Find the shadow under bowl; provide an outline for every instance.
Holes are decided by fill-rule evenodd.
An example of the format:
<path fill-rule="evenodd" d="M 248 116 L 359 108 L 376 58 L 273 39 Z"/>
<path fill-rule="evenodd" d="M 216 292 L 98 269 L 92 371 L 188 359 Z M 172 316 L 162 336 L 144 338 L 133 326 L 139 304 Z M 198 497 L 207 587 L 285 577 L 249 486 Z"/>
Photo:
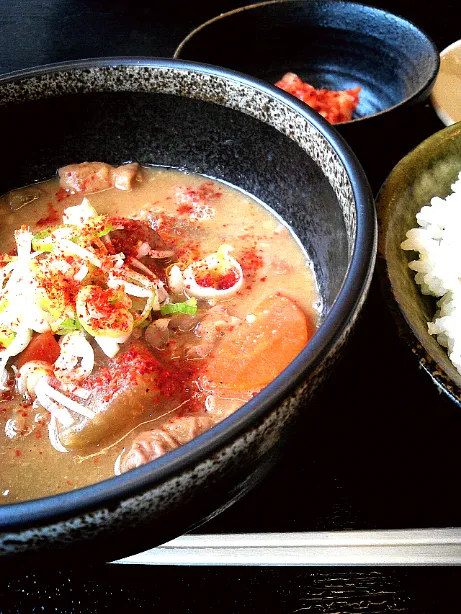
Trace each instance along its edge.
<path fill-rule="evenodd" d="M 414 279 L 415 274 L 407 265 L 418 256 L 417 252 L 405 251 L 399 246 L 405 240 L 407 231 L 417 226 L 416 215 L 424 205 L 429 205 L 432 198 L 437 196 L 443 198 L 451 193 L 451 187 L 461 170 L 461 122 L 441 130 L 425 140 L 402 159 L 394 168 L 379 191 L 377 198 L 378 229 L 378 247 L 377 270 L 383 292 L 399 329 L 400 335 L 417 359 L 421 368 L 427 373 L 439 389 L 461 408 L 461 376 L 448 358 L 446 349 L 437 342 L 436 338 L 428 333 L 427 323 L 433 319 L 436 309 L 436 299 L 422 294 Z"/>

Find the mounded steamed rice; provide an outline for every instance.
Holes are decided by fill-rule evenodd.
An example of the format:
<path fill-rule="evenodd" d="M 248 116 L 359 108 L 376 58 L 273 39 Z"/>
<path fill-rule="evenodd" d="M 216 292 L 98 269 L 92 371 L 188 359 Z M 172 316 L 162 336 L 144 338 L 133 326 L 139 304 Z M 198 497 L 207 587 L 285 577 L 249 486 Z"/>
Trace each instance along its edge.
<path fill-rule="evenodd" d="M 428 323 L 428 333 L 436 336 L 438 343 L 447 348 L 449 358 L 461 374 L 461 171 L 456 182 L 451 186 L 452 192 L 444 199 L 437 197 L 432 198 L 429 205 L 423 207 L 415 217 L 419 226 L 406 233 L 407 238 L 400 246 L 405 250 L 413 250 L 419 252 L 419 259 L 409 263 L 409 268 L 416 271 L 415 280 L 423 294 L 439 298 L 436 312 L 432 321 Z"/>

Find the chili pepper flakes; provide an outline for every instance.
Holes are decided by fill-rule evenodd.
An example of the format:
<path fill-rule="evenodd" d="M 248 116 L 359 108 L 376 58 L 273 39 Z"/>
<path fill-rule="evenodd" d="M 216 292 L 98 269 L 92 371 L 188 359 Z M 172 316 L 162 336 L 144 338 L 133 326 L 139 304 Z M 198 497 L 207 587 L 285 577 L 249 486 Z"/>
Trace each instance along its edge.
<path fill-rule="evenodd" d="M 15 395 L 13 391 L 11 390 L 5 390 L 7 391 L 2 391 L 0 394 L 0 402 L 11 401 L 13 401 L 15 397 Z"/>
<path fill-rule="evenodd" d="M 264 266 L 264 260 L 261 254 L 263 251 L 254 245 L 253 246 L 240 250 L 238 254 L 237 258 L 241 266 L 245 276 L 254 275 L 258 270 Z"/>
<path fill-rule="evenodd" d="M 232 287 L 239 281 L 239 274 L 234 268 L 222 275 L 216 275 L 208 271 L 203 274 L 199 271 L 195 277 L 197 284 L 203 287 L 211 287 L 220 290 L 224 290 Z"/>
<path fill-rule="evenodd" d="M 139 376 L 154 375 L 167 396 L 169 396 L 168 389 L 170 386 L 169 381 L 171 378 L 170 374 L 146 348 L 140 344 L 134 344 L 129 350 L 118 356 L 107 367 L 103 367 L 95 374 L 90 376 L 82 383 L 82 387 L 94 391 L 104 393 L 103 398 L 104 402 L 110 402 L 119 392 L 127 387 L 133 386 L 137 383 Z"/>
<path fill-rule="evenodd" d="M 60 220 L 60 214 L 56 209 L 50 201 L 48 204 L 48 215 L 39 219 L 36 224 L 39 227 L 50 226 L 59 222 Z"/>
<path fill-rule="evenodd" d="M 59 188 L 55 194 L 56 200 L 59 202 L 69 197 L 71 194 L 63 188 Z"/>
<path fill-rule="evenodd" d="M 195 188 L 188 186 L 181 186 L 175 189 L 175 202 L 179 205 L 177 209 L 178 213 L 184 209 L 186 213 L 193 210 L 194 205 L 203 204 L 215 198 L 220 198 L 222 194 L 221 190 L 215 186 L 215 184 L 211 181 L 204 181 L 199 187 Z"/>

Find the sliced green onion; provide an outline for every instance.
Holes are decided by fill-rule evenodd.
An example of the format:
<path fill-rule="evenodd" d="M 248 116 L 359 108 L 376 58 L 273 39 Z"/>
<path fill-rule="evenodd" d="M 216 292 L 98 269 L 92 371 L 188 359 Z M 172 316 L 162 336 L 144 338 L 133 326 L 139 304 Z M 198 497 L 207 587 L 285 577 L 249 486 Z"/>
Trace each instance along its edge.
<path fill-rule="evenodd" d="M 104 215 L 100 215 L 93 218 L 89 218 L 83 227 L 94 235 L 98 237 L 102 237 L 106 235 L 110 232 L 114 230 L 112 222 Z"/>
<path fill-rule="evenodd" d="M 125 295 L 125 300 L 122 292 L 122 299 L 112 305 L 108 302 L 114 297 L 115 291 L 112 289 L 105 289 L 93 284 L 85 286 L 79 290 L 76 300 L 76 314 L 79 321 L 83 328 L 92 336 L 116 338 L 132 333 L 134 322 L 134 318 L 129 309 L 132 304 L 131 300 Z M 112 308 L 110 314 L 100 319 L 92 317 L 89 310 L 91 305 L 100 304 L 100 305 L 105 303 Z"/>
<path fill-rule="evenodd" d="M 61 232 L 59 235 L 54 237 L 56 242 L 66 237 L 73 241 L 75 236 L 79 236 L 81 229 L 77 226 L 69 224 L 60 224 L 35 233 L 32 239 L 32 248 L 36 251 L 53 251 L 54 247 L 54 244 L 51 240 L 51 236 L 58 231 L 66 231 L 65 233 Z"/>
<path fill-rule="evenodd" d="M 54 250 L 54 245 L 48 240 L 51 236 L 53 232 L 54 232 L 65 225 L 57 225 L 35 233 L 32 239 L 32 249 L 35 251 L 41 251 L 50 252 Z"/>
<path fill-rule="evenodd" d="M 135 323 L 135 327 L 137 327 L 141 329 L 147 328 L 152 322 L 152 318 L 151 317 L 147 317 L 147 318 L 143 320 L 138 323 Z"/>
<path fill-rule="evenodd" d="M 3 313 L 8 306 L 9 302 L 7 298 L 2 298 L 0 301 L 0 314 Z"/>
<path fill-rule="evenodd" d="M 55 328 L 52 324 L 53 333 L 54 332 L 59 335 L 64 335 L 70 332 L 77 330 L 81 330 L 82 328 L 81 324 L 79 323 L 77 319 L 67 318 L 62 321 L 57 323 Z"/>
<path fill-rule="evenodd" d="M 0 347 L 2 348 L 6 348 L 11 345 L 17 334 L 13 331 L 5 329 L 4 329 L 0 331 Z"/>
<path fill-rule="evenodd" d="M 162 315 L 168 315 L 178 313 L 182 313 L 191 315 L 195 315 L 197 311 L 197 301 L 195 297 L 193 297 L 181 303 L 170 303 L 165 305 L 161 307 L 160 311 Z"/>
<path fill-rule="evenodd" d="M 134 318 L 134 326 L 143 328 L 151 323 L 152 319 L 152 310 L 157 302 L 157 292 L 155 288 L 152 288 L 152 295 L 147 298 L 142 309 L 137 307 L 142 304 L 142 299 L 135 297 L 133 300 L 132 307 L 135 309 L 132 311 Z M 145 323 L 146 319 L 149 320 Z"/>
<path fill-rule="evenodd" d="M 97 231 L 95 232 L 96 236 L 101 237 L 105 236 L 106 235 L 110 232 L 114 230 L 113 224 L 110 222 L 106 227 L 99 231 Z"/>
<path fill-rule="evenodd" d="M 34 251 L 45 252 L 52 252 L 54 248 L 55 247 L 51 244 L 36 242 L 32 244 L 32 246 Z"/>
<path fill-rule="evenodd" d="M 44 290 L 40 288 L 36 294 L 35 293 L 34 301 L 39 308 L 48 313 L 55 319 L 60 319 L 64 314 L 65 305 L 63 301 L 61 305 L 58 301 L 51 301 L 46 294 Z"/>
<path fill-rule="evenodd" d="M 53 250 L 53 245 L 50 243 L 46 243 L 45 239 L 50 236 L 54 229 L 48 229 L 43 231 L 38 232 L 33 236 L 32 241 L 32 249 L 35 251 L 47 251 L 49 252 Z"/>
<path fill-rule="evenodd" d="M 42 231 L 40 231 L 34 234 L 33 239 L 34 240 L 40 240 L 50 235 L 55 230 L 60 226 L 54 226 L 54 227 L 46 229 Z"/>

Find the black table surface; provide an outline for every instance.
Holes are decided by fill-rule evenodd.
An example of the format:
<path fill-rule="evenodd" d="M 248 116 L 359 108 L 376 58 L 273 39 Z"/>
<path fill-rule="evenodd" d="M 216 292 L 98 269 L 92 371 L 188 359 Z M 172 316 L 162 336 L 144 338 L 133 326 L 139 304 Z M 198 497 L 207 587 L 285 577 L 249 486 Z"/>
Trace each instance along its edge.
<path fill-rule="evenodd" d="M 308 409 L 279 464 L 264 482 L 235 505 L 201 527 L 195 533 L 297 532 L 320 530 L 461 527 L 461 510 L 458 499 L 461 411 L 440 395 L 399 338 L 375 278 L 360 322 L 343 359 L 314 404 Z M 457 612 L 457 587 L 461 572 L 458 567 L 399 568 L 177 567 L 107 566 L 77 570 L 62 569 L 49 574 L 45 568 L 22 575 L 5 573 L 0 579 L 0 612 L 75 612 L 136 611 L 155 608 L 162 612 L 189 611 L 215 612 L 279 611 L 288 612 Z M 244 3 L 220 0 L 211 3 L 175 0 L 160 3 L 149 0 L 4 0 L 0 4 L 0 74 L 51 62 L 101 56 L 152 56 L 171 57 L 177 45 L 189 31 L 207 19 Z M 369 142 L 369 154 L 362 161 L 375 195 L 394 164 L 408 151 L 443 126 L 428 101 L 415 108 L 411 122 L 396 126 L 383 157 L 377 143 Z M 383 0 L 369 3 L 405 16 L 423 28 L 432 38 L 440 50 L 459 38 L 456 0 L 422 3 L 411 0 Z"/>

